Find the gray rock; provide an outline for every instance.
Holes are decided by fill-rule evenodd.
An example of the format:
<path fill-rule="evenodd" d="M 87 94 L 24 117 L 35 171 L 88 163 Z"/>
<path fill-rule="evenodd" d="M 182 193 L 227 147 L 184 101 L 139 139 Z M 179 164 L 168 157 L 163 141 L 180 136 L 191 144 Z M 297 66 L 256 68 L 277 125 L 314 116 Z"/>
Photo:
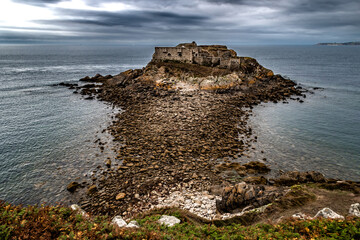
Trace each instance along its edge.
<path fill-rule="evenodd" d="M 349 214 L 352 216 L 360 217 L 360 203 L 354 203 L 356 204 L 352 204 L 349 210 Z"/>
<path fill-rule="evenodd" d="M 134 220 L 130 222 L 129 223 L 127 226 L 129 228 L 139 228 L 140 227 L 137 221 Z"/>
<path fill-rule="evenodd" d="M 303 220 L 311 219 L 313 218 L 305 214 L 300 212 L 301 213 L 296 213 L 292 215 L 292 218 Z"/>
<path fill-rule="evenodd" d="M 329 208 L 324 208 L 318 212 L 314 217 L 315 218 L 320 217 L 328 219 L 328 218 L 333 219 L 344 219 L 344 216 L 338 214 Z"/>
<path fill-rule="evenodd" d="M 120 228 L 127 227 L 127 222 L 126 224 L 125 220 L 123 220 L 121 216 L 116 216 L 112 219 L 112 223 Z"/>
<path fill-rule="evenodd" d="M 175 225 L 175 224 L 179 224 L 180 223 L 180 219 L 177 218 L 173 216 L 162 215 L 160 219 L 157 221 L 161 224 L 164 224 L 169 227 L 171 227 Z"/>
<path fill-rule="evenodd" d="M 74 211 L 75 211 L 79 213 L 83 216 L 87 217 L 88 215 L 80 206 L 76 204 L 73 204 L 69 207 Z"/>

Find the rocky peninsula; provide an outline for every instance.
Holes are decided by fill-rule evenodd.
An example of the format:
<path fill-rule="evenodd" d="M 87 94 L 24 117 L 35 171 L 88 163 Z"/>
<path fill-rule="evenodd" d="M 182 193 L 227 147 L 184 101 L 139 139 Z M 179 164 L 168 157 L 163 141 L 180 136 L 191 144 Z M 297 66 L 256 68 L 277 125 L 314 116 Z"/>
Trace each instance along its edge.
<path fill-rule="evenodd" d="M 151 209 L 179 208 L 201 217 L 202 221 L 224 221 L 232 217 L 237 217 L 238 221 L 250 224 L 265 219 L 280 219 L 284 216 L 291 216 L 302 209 L 308 214 L 314 214 L 325 204 L 331 204 L 335 211 L 344 214 L 352 203 L 360 201 L 360 183 L 325 178 L 320 172 L 289 172 L 280 174 L 274 178 L 270 178 L 268 174 L 271 170 L 266 164 L 266 156 L 262 162 L 249 162 L 247 152 L 252 150 L 251 143 L 257 140 L 247 122 L 251 109 L 262 102 L 286 102 L 290 100 L 302 102 L 307 91 L 303 89 L 294 82 L 274 73 L 259 64 L 255 59 L 248 57 L 239 57 L 235 51 L 220 45 L 199 46 L 194 42 L 179 45 L 175 47 L 156 47 L 152 60 L 142 69 L 131 69 L 116 75 L 86 77 L 80 80 L 87 84 L 62 84 L 85 96 L 85 99 L 96 99 L 108 102 L 123 110 L 107 129 L 119 146 L 116 150 L 116 158 L 107 160 L 93 172 L 93 177 L 81 183 L 73 182 L 68 185 L 68 190 L 78 197 L 78 203 L 86 212 L 96 215 L 120 215 L 127 219 Z M 331 189 L 340 189 L 346 191 L 340 195 Z M 99 141 L 99 147 L 105 147 Z M 342 204 L 334 202 L 340 199 Z"/>

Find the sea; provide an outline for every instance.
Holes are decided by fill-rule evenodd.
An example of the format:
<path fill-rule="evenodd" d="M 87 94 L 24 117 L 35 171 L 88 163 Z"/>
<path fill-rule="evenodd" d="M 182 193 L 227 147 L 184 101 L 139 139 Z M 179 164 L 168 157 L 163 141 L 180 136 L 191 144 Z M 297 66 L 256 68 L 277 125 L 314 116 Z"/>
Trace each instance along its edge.
<path fill-rule="evenodd" d="M 16 204 L 69 204 L 74 200 L 65 188 L 70 181 L 81 181 L 92 176 L 99 166 L 103 166 L 106 159 L 115 157 L 114 150 L 115 146 L 110 135 L 104 130 L 113 120 L 114 115 L 121 111 L 106 103 L 94 100 L 86 100 L 80 95 L 64 87 L 56 85 L 61 82 L 76 83 L 84 76 L 93 76 L 98 73 L 115 75 L 128 69 L 143 68 L 150 60 L 155 46 L 84 46 L 54 45 L 0 45 L 0 199 Z M 261 65 L 295 81 L 304 88 L 309 90 L 303 103 L 291 100 L 286 103 L 263 103 L 253 109 L 249 122 L 257 139 L 248 155 L 249 159 L 267 162 L 275 172 L 292 170 L 305 171 L 320 171 L 327 177 L 360 181 L 360 46 L 228 46 L 237 51 L 239 56 L 248 56 L 256 58 Z M 98 147 L 97 138 L 106 143 L 103 151 Z"/>

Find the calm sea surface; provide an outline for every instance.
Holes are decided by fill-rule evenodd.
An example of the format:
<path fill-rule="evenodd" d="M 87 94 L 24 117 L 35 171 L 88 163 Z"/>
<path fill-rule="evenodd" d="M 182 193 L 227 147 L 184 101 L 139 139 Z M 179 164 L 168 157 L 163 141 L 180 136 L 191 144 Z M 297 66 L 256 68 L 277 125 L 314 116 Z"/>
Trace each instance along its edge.
<path fill-rule="evenodd" d="M 88 175 L 99 165 L 103 165 L 105 159 L 114 155 L 111 149 L 111 137 L 101 131 L 108 125 L 115 110 L 102 102 L 85 100 L 80 96 L 65 88 L 52 85 L 62 82 L 75 82 L 86 75 L 104 74 L 115 74 L 130 68 L 142 68 L 151 58 L 153 47 L 147 46 L 38 46 L 0 45 L 0 198 L 10 202 L 27 204 L 65 202 L 71 199 L 65 188 L 68 182 Z M 263 104 L 255 108 L 250 123 L 254 132 L 258 137 L 254 152 L 250 153 L 252 159 L 266 159 L 274 170 L 318 170 L 330 177 L 336 177 L 360 181 L 360 47 L 352 46 L 329 47 L 325 46 L 267 46 L 259 47 L 231 46 L 239 55 L 255 57 L 261 64 L 277 73 L 287 76 L 307 88 L 316 87 L 324 88 L 306 96 L 305 103 L 291 102 L 287 104 Z M 110 144 L 102 153 L 94 141 L 99 137 Z"/>

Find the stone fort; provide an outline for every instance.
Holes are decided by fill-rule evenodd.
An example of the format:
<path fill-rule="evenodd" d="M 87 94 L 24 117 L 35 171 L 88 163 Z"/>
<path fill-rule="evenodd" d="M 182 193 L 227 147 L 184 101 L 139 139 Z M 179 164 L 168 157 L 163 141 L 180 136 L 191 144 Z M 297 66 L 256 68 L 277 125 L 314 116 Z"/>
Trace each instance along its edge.
<path fill-rule="evenodd" d="M 193 64 L 197 64 L 205 66 L 217 67 L 222 68 L 235 69 L 239 68 L 241 63 L 241 58 L 237 56 L 236 52 L 234 50 L 230 49 L 223 45 L 197 45 L 195 41 L 191 43 L 182 43 L 174 47 L 155 47 L 155 52 L 152 61 L 156 62 L 163 61 L 176 61 L 180 62 Z"/>

